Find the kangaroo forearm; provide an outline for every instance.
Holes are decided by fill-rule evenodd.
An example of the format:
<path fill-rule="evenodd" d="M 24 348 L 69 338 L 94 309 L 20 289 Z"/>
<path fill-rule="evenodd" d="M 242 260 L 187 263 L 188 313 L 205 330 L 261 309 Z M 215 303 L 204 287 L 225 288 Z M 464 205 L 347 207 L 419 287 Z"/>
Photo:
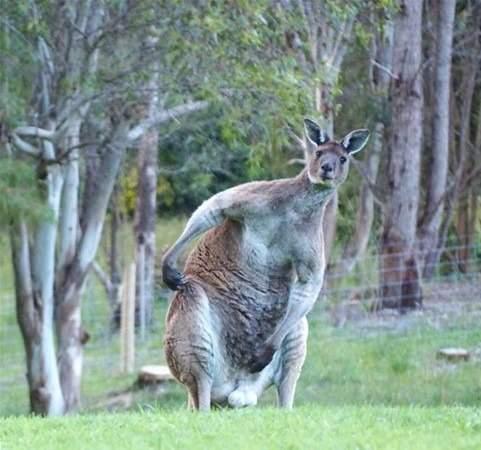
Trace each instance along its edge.
<path fill-rule="evenodd" d="M 295 282 L 291 290 L 288 301 L 286 313 L 274 332 L 268 340 L 267 344 L 277 349 L 281 344 L 286 335 L 296 323 L 309 313 L 316 301 L 320 291 L 321 283 L 317 278 L 305 283 Z"/>

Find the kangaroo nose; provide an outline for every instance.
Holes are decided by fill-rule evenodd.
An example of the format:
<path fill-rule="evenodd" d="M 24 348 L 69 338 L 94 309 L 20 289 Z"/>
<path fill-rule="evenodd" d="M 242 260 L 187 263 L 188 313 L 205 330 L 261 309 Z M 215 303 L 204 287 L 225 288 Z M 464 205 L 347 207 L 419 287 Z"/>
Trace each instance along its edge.
<path fill-rule="evenodd" d="M 321 167 L 324 172 L 332 172 L 333 170 L 333 168 L 331 164 L 330 163 L 326 163 L 321 166 Z"/>

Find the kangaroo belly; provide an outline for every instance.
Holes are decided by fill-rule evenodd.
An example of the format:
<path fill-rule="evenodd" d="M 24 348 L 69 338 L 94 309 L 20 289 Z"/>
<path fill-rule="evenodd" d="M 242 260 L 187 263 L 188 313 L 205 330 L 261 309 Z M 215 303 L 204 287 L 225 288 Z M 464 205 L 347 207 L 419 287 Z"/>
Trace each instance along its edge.
<path fill-rule="evenodd" d="M 269 249 L 258 244 L 252 245 L 246 241 L 245 231 L 241 224 L 226 220 L 224 224 L 213 230 L 204 237 L 190 255 L 184 272 L 201 284 L 206 293 L 211 308 L 222 325 L 220 338 L 227 353 L 226 358 L 237 366 L 244 366 L 261 342 L 265 341 L 285 314 L 292 277 L 292 273 L 288 264 L 276 263 L 268 253 Z"/>

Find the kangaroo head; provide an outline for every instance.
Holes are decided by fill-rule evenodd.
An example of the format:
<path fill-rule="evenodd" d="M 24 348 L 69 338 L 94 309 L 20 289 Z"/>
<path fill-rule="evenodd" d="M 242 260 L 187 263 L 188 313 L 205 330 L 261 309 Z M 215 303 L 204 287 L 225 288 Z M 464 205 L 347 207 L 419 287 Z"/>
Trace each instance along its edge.
<path fill-rule="evenodd" d="M 331 140 L 325 131 L 315 122 L 309 119 L 305 119 L 304 121 L 307 144 L 307 170 L 310 181 L 314 184 L 320 184 L 335 188 L 344 182 L 348 174 L 350 157 L 361 150 L 366 144 L 370 134 L 367 129 L 354 130 L 348 134 L 339 142 Z"/>

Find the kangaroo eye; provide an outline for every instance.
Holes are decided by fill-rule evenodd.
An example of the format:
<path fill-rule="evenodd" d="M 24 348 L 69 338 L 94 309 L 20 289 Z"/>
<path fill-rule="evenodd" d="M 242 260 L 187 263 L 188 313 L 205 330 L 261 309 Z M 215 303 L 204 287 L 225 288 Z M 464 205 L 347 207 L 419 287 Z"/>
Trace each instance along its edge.
<path fill-rule="evenodd" d="M 347 161 L 346 157 L 342 156 L 340 158 L 340 163 L 343 164 Z"/>
<path fill-rule="evenodd" d="M 319 158 L 322 154 L 322 150 L 317 150 L 316 153 L 316 157 Z"/>

